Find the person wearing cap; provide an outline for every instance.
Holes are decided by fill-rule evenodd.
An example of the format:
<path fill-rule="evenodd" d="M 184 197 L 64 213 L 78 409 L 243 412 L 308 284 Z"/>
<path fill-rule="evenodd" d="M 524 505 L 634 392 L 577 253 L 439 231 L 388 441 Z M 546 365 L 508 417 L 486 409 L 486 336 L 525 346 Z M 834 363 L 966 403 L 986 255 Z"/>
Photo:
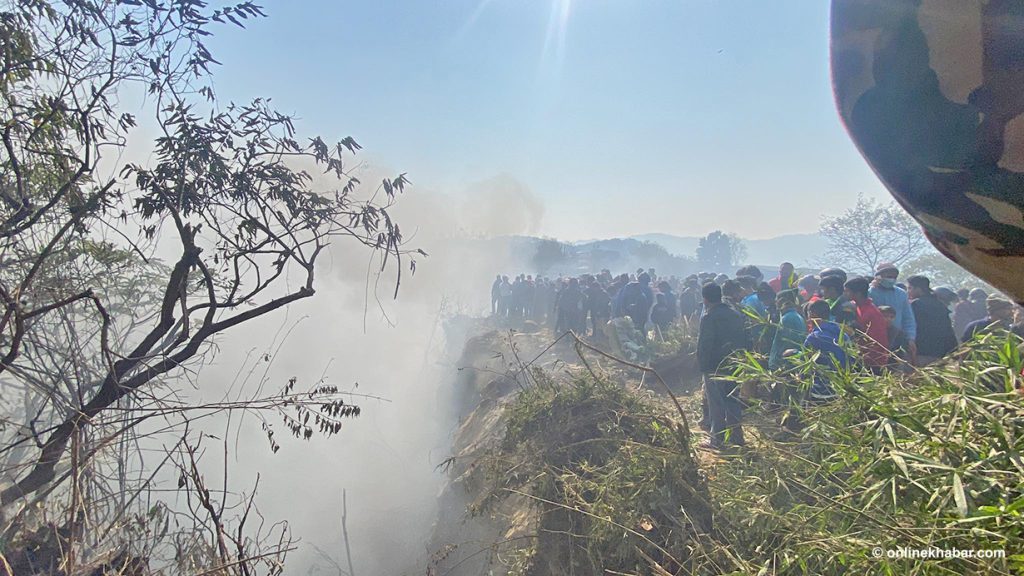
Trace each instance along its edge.
<path fill-rule="evenodd" d="M 848 280 L 848 276 L 846 272 L 842 269 L 838 268 L 827 268 L 818 273 L 818 279 L 823 279 L 827 277 L 833 276 L 837 277 L 841 279 L 841 283 L 844 284 Z"/>
<path fill-rule="evenodd" d="M 844 287 L 845 281 L 840 275 L 830 275 L 822 278 L 819 282 L 819 288 L 820 298 L 829 304 L 830 312 L 830 319 L 835 321 L 842 304 L 846 301 L 844 297 Z"/>
<path fill-rule="evenodd" d="M 1008 300 L 993 296 L 986 300 L 987 317 L 970 323 L 966 328 L 961 340 L 966 343 L 972 340 L 979 334 L 987 334 L 999 331 L 1009 332 L 1013 331 L 1016 335 L 1024 337 L 1020 328 L 1013 325 L 1014 319 L 1014 305 Z"/>
<path fill-rule="evenodd" d="M 868 295 L 876 306 L 889 306 L 893 308 L 896 317 L 895 321 L 907 339 L 907 345 L 908 359 L 912 365 L 916 363 L 917 350 L 916 345 L 917 328 L 916 321 L 907 292 L 895 285 L 899 275 L 899 269 L 892 263 L 880 263 L 876 269 L 875 277 L 871 284 Z"/>
<path fill-rule="evenodd" d="M 926 276 L 916 275 L 907 279 L 911 304 L 917 327 L 917 366 L 926 366 L 944 357 L 954 350 L 958 343 L 953 327 L 949 309 L 937 296 L 930 286 L 930 281 Z"/>

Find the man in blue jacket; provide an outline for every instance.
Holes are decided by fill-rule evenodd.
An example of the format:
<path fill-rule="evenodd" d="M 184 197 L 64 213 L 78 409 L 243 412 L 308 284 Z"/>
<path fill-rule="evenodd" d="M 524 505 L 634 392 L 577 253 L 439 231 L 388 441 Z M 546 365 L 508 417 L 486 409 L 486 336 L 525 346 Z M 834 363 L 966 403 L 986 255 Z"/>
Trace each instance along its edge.
<path fill-rule="evenodd" d="M 907 292 L 896 285 L 899 274 L 898 268 L 893 263 L 883 263 L 878 265 L 874 279 L 870 286 L 868 295 L 877 307 L 890 306 L 895 312 L 895 325 L 901 329 L 907 340 L 908 359 L 912 365 L 917 365 L 917 348 L 916 343 L 917 327 L 914 313 Z"/>

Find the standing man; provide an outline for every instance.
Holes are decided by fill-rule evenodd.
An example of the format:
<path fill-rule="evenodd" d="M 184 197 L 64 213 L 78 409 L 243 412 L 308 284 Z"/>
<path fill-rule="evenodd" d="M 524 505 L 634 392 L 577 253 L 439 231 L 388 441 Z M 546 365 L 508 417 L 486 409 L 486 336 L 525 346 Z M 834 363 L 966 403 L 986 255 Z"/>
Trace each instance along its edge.
<path fill-rule="evenodd" d="M 768 353 L 777 328 L 772 324 L 774 315 L 777 311 L 775 300 L 776 295 L 767 282 L 762 282 L 756 288 L 756 292 L 741 300 L 743 308 L 739 309 L 747 324 L 749 337 L 752 350 L 759 353 Z M 755 319 L 743 313 L 743 309 L 753 310 L 760 319 Z"/>
<path fill-rule="evenodd" d="M 926 277 L 918 275 L 907 278 L 908 294 L 911 299 L 911 304 L 917 327 L 917 366 L 926 366 L 946 356 L 956 348 L 958 341 L 953 329 L 949 308 L 935 295 L 930 286 L 930 280 Z"/>
<path fill-rule="evenodd" d="M 691 275 L 686 278 L 684 282 L 684 287 L 679 298 L 679 306 L 681 316 L 689 320 L 696 316 L 700 308 L 701 298 L 701 290 L 699 281 L 696 275 Z"/>
<path fill-rule="evenodd" d="M 525 280 L 523 275 L 518 275 L 513 282 L 509 317 L 512 318 L 520 319 L 522 316 L 525 293 L 524 295 Z"/>
<path fill-rule="evenodd" d="M 492 284 L 491 291 L 491 315 L 493 316 L 497 314 L 499 300 L 501 296 L 501 290 L 502 278 L 499 273 Z"/>
<path fill-rule="evenodd" d="M 874 372 L 879 373 L 888 363 L 889 356 L 888 323 L 880 311 L 869 296 L 869 281 L 865 278 L 858 278 L 849 279 L 845 285 L 845 296 L 856 305 L 856 320 L 859 330 L 865 335 L 861 340 L 860 345 L 863 363 Z"/>
<path fill-rule="evenodd" d="M 741 284 L 734 280 L 728 279 L 719 285 L 722 289 L 723 299 L 723 303 L 738 312 L 742 312 L 742 301 L 745 295 Z"/>
<path fill-rule="evenodd" d="M 536 279 L 536 285 L 534 291 L 533 301 L 531 305 L 532 313 L 532 319 L 537 322 L 543 322 L 546 317 L 546 293 L 548 289 L 548 282 L 542 277 L 538 275 Z"/>
<path fill-rule="evenodd" d="M 769 316 L 769 299 L 775 298 L 775 294 L 767 283 L 762 282 L 753 290 L 755 291 L 742 299 L 741 304 L 745 307 L 752 310 L 759 316 L 767 320 Z"/>
<path fill-rule="evenodd" d="M 979 334 L 986 334 L 996 332 L 1013 332 L 1020 336 L 1022 335 L 1019 327 L 1014 327 L 1014 305 L 1007 300 L 996 297 L 989 297 L 986 301 L 987 316 L 983 318 L 970 323 L 966 328 L 961 340 L 965 343 L 970 341 Z"/>
<path fill-rule="evenodd" d="M 779 276 L 770 280 L 769 284 L 776 294 L 782 291 L 797 287 L 798 278 L 793 264 L 789 262 L 785 262 L 780 265 Z"/>
<path fill-rule="evenodd" d="M 673 290 L 670 282 L 663 280 L 657 284 L 659 294 L 664 295 L 666 303 L 668 307 L 668 318 L 670 323 L 674 322 L 678 319 L 679 315 L 678 297 Z"/>
<path fill-rule="evenodd" d="M 607 292 L 596 279 L 591 279 L 589 285 L 585 291 L 586 299 L 586 306 L 591 320 L 592 330 L 592 337 L 597 338 L 603 333 L 603 328 L 610 318 L 611 312 L 611 300 Z"/>
<path fill-rule="evenodd" d="M 985 302 L 987 298 L 986 292 L 979 288 L 971 290 L 961 289 L 958 294 L 962 300 L 955 305 L 953 314 L 954 328 L 955 334 L 959 337 L 963 336 L 968 325 L 986 317 L 986 311 Z"/>
<path fill-rule="evenodd" d="M 635 327 L 640 332 L 642 339 L 647 340 L 646 328 L 650 313 L 654 303 L 654 295 L 650 283 L 652 278 L 645 272 L 641 272 L 637 280 L 626 285 L 619 293 L 613 303 L 613 313 L 615 317 L 627 316 L 631 318 Z"/>
<path fill-rule="evenodd" d="M 740 314 L 722 302 L 722 289 L 717 284 L 709 283 L 702 288 L 703 301 L 706 312 L 701 318 L 700 324 L 697 355 L 704 382 L 704 393 L 708 408 L 708 423 L 711 436 L 707 447 L 717 450 L 723 448 L 728 444 L 743 445 L 744 441 L 741 425 L 742 405 L 735 396 L 736 384 L 720 377 L 725 371 L 722 365 L 731 354 L 746 347 L 745 323 Z"/>
<path fill-rule="evenodd" d="M 500 290 L 498 301 L 498 315 L 502 318 L 508 317 L 512 304 L 512 286 L 507 275 L 502 277 L 502 282 L 499 288 Z"/>
<path fill-rule="evenodd" d="M 558 294 L 556 305 L 556 333 L 560 334 L 566 331 L 571 330 L 577 333 L 585 334 L 585 320 L 580 320 L 585 316 L 586 296 L 580 288 L 578 278 L 571 278 L 566 287 Z"/>
<path fill-rule="evenodd" d="M 916 320 L 906 291 L 895 285 L 899 275 L 899 269 L 892 263 L 883 263 L 878 265 L 874 279 L 871 284 L 868 294 L 875 306 L 889 306 L 895 311 L 895 323 L 905 335 L 907 343 L 908 360 L 912 365 L 916 365 L 917 348 L 916 344 L 917 330 Z"/>
<path fill-rule="evenodd" d="M 798 283 L 800 298 L 802 302 L 807 302 L 818 293 L 820 279 L 814 275 L 807 275 L 800 279 Z"/>
<path fill-rule="evenodd" d="M 777 297 L 777 306 L 781 314 L 780 325 L 774 336 L 769 355 L 769 369 L 776 370 L 784 366 L 784 356 L 788 350 L 801 350 L 808 333 L 806 321 L 798 310 L 799 297 L 796 288 L 780 292 Z"/>
<path fill-rule="evenodd" d="M 989 296 L 985 290 L 980 288 L 975 288 L 969 291 L 969 301 L 973 308 L 977 320 L 986 317 L 988 310 L 988 305 L 987 301 Z"/>
<path fill-rule="evenodd" d="M 828 304 L 830 311 L 830 319 L 834 321 L 839 314 L 843 305 L 846 301 L 844 297 L 844 286 L 846 281 L 840 276 L 836 275 L 823 277 L 819 283 L 819 290 L 822 300 Z"/>
<path fill-rule="evenodd" d="M 848 357 L 842 345 L 844 338 L 843 330 L 840 324 L 829 320 L 833 313 L 825 300 L 817 300 L 808 305 L 808 313 L 811 330 L 804 343 L 805 347 L 819 352 L 816 364 L 822 368 L 815 372 L 813 383 L 809 395 L 812 400 L 821 401 L 833 399 L 836 395 L 824 371 L 834 372 L 848 367 Z"/>
<path fill-rule="evenodd" d="M 526 278 L 523 290 L 523 315 L 524 319 L 532 319 L 534 313 L 533 306 L 536 290 L 536 285 L 532 275 L 528 275 Z"/>

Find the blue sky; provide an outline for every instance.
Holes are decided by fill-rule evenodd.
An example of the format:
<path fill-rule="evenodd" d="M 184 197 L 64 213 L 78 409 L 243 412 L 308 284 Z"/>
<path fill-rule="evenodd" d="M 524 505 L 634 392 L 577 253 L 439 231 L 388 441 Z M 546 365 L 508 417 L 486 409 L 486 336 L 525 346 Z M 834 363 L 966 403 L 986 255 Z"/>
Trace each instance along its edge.
<path fill-rule="evenodd" d="M 567 240 L 658 232 L 697 236 L 719 228 L 753 239 L 816 230 L 821 217 L 852 207 L 858 193 L 882 198 L 886 194 L 845 134 L 833 106 L 828 69 L 828 2 L 821 0 L 348 0 L 294 0 L 265 4 L 269 16 L 241 31 L 225 30 L 211 43 L 223 66 L 214 73 L 221 99 L 245 100 L 258 95 L 272 97 L 279 109 L 301 117 L 300 128 L 333 140 L 350 134 L 365 147 L 364 160 L 407 174 L 419 190 L 458 193 L 498 175 L 512 176 L 526 186 L 545 206 L 540 232 Z"/>

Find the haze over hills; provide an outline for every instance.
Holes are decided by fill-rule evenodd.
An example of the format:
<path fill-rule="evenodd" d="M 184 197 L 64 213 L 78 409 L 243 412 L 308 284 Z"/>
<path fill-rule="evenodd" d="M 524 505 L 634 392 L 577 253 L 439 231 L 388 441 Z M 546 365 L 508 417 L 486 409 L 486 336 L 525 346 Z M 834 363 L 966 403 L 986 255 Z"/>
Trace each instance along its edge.
<path fill-rule="evenodd" d="M 698 272 L 702 269 L 695 259 L 699 237 L 683 237 L 666 234 L 647 234 L 628 238 L 615 238 L 567 243 L 553 239 L 528 236 L 507 236 L 477 239 L 481 244 L 482 253 L 503 254 L 511 257 L 521 272 L 540 273 L 551 275 L 593 273 L 606 268 L 618 272 L 640 268 L 654 268 L 665 274 L 684 275 Z M 821 260 L 828 242 L 818 234 L 793 234 L 770 239 L 744 240 L 748 253 L 741 263 L 758 265 L 766 274 L 773 272 L 782 261 L 790 261 L 799 268 L 815 268 Z M 732 272 L 732 270 L 714 270 L 718 272 Z"/>
<path fill-rule="evenodd" d="M 789 261 L 800 267 L 806 266 L 813 267 L 821 258 L 828 246 L 827 240 L 817 233 L 785 235 L 769 239 L 743 240 L 747 248 L 746 262 L 759 265 L 774 266 L 784 261 Z M 631 237 L 636 240 L 653 242 L 660 245 L 673 255 L 694 257 L 700 238 L 679 236 L 669 234 L 653 233 Z"/>

